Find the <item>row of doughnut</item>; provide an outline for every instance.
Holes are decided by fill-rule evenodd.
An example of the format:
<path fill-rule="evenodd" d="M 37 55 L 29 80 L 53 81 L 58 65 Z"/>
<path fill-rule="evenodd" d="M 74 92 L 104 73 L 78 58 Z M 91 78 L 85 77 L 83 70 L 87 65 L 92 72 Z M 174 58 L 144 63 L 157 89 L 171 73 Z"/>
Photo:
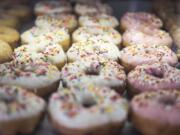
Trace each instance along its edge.
<path fill-rule="evenodd" d="M 1 61 L 0 68 L 0 132 L 4 135 L 13 135 L 17 133 L 28 133 L 33 131 L 41 119 L 47 107 L 50 122 L 57 131 L 65 135 L 83 135 L 88 134 L 99 135 L 114 134 L 118 133 L 125 123 L 129 113 L 134 126 L 144 135 L 178 135 L 180 132 L 180 115 L 180 94 L 179 90 L 180 86 L 180 70 L 175 67 L 178 62 L 177 55 L 170 49 L 172 46 L 172 38 L 166 31 L 162 30 L 163 24 L 161 20 L 156 16 L 152 14 L 143 12 L 128 12 L 121 18 L 120 23 L 116 18 L 112 16 L 112 8 L 108 5 L 100 2 L 78 3 L 72 7 L 71 3 L 64 1 L 40 1 L 34 6 L 34 11 L 37 16 L 34 26 L 21 34 L 21 45 L 14 49 L 8 60 Z M 132 97 L 130 103 L 122 96 L 126 89 L 128 94 Z M 52 94 L 47 105 L 42 97 Z M 119 24 L 122 35 L 117 31 Z M 3 50 L 2 54 L 8 51 Z"/>

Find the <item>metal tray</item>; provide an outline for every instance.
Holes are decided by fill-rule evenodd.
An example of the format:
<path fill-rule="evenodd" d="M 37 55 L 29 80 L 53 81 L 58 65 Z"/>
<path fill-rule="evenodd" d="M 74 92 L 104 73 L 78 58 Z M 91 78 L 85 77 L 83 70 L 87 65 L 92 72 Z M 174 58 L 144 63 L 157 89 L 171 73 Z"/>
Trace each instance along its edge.
<path fill-rule="evenodd" d="M 152 1 L 146 0 L 114 0 L 110 0 L 106 2 L 108 3 L 113 7 L 114 11 L 114 15 L 120 20 L 120 18 L 125 12 L 130 11 L 146 11 L 151 12 L 152 10 Z M 45 116 L 45 117 L 35 131 L 31 134 L 29 135 L 61 135 L 55 131 L 51 126 L 51 125 L 48 120 L 47 116 Z M 139 133 L 135 130 L 130 122 L 127 122 L 122 130 L 122 132 L 118 134 L 121 135 L 140 135 L 140 133 Z M 34 25 L 34 21 L 33 21 L 26 24 L 22 27 L 21 32 L 22 32 L 30 28 Z"/>

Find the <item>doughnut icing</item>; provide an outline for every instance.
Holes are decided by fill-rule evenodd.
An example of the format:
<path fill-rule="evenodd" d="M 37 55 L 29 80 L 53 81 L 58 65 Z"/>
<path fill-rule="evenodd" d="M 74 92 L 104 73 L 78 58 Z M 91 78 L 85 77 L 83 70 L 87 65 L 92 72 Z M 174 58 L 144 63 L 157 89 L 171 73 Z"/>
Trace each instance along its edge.
<path fill-rule="evenodd" d="M 94 15 L 100 13 L 108 14 L 112 14 L 113 11 L 111 7 L 107 4 L 106 4 L 99 2 L 94 2 L 91 4 L 85 4 L 79 3 L 75 5 L 75 9 L 74 9 L 76 14 L 80 16 L 85 15 Z"/>
<path fill-rule="evenodd" d="M 22 45 L 23 44 L 44 44 L 44 42 L 49 43 L 57 43 L 61 46 L 62 46 L 65 51 L 69 48 L 70 42 L 70 36 L 67 29 L 63 28 L 51 27 L 44 28 L 36 27 L 32 27 L 32 28 L 24 32 L 21 36 Z"/>
<path fill-rule="evenodd" d="M 158 29 L 153 29 L 145 28 L 143 29 L 132 29 L 126 30 L 122 37 L 124 47 L 125 46 L 136 45 L 141 44 L 145 44 L 149 46 L 151 46 L 153 44 L 160 45 L 164 45 L 169 47 L 170 49 L 172 46 L 173 41 L 170 35 L 166 32 L 162 30 Z"/>
<path fill-rule="evenodd" d="M 41 1 L 37 3 L 36 4 L 34 8 L 34 11 L 37 16 L 40 15 L 46 14 L 57 13 L 68 13 L 72 12 L 72 8 L 70 4 L 71 3 L 69 3 L 66 1 L 52 1 L 44 0 L 46 1 Z"/>
<path fill-rule="evenodd" d="M 38 97 L 32 93 L 31 93 L 26 90 L 19 87 L 3 85 L 4 86 L 0 86 L 0 133 L 3 135 L 14 135 L 18 133 L 27 134 L 27 133 L 31 133 L 35 128 L 39 122 L 45 109 L 45 101 L 39 97 Z"/>
<path fill-rule="evenodd" d="M 72 36 L 73 40 L 73 42 L 88 42 L 86 41 L 101 42 L 112 43 L 118 46 L 120 46 L 121 40 L 121 36 L 119 32 L 112 28 L 108 27 L 97 27 L 93 26 L 95 27 L 81 27 L 76 30 L 73 34 Z"/>
<path fill-rule="evenodd" d="M 118 20 L 113 16 L 105 14 L 95 14 L 97 15 L 93 15 L 89 16 L 91 15 L 80 16 L 79 19 L 79 25 L 82 26 L 96 26 L 109 27 L 116 28 L 119 24 Z"/>
<path fill-rule="evenodd" d="M 134 68 L 138 65 L 144 64 L 148 64 L 158 62 L 166 62 L 171 65 L 175 65 L 178 61 L 176 54 L 170 49 L 166 46 L 152 45 L 151 46 L 139 44 L 140 45 L 133 46 L 129 46 L 125 48 L 120 51 L 120 59 L 122 63 L 122 65 L 127 69 L 125 70 L 129 71 Z"/>
<path fill-rule="evenodd" d="M 47 63 L 30 63 L 22 64 L 16 63 L 13 61 L 9 63 L 0 64 L 0 84 L 13 85 L 21 86 L 22 87 L 37 94 L 37 95 L 44 96 L 55 90 L 58 86 L 60 77 L 60 73 L 57 67 Z"/>
<path fill-rule="evenodd" d="M 9 27 L 4 26 L 0 26 L 0 40 L 2 40 L 8 43 L 11 47 L 13 49 L 17 47 L 17 44 L 19 40 L 20 36 L 17 30 L 14 29 Z"/>
<path fill-rule="evenodd" d="M 128 111 L 128 105 L 127 101 L 111 89 L 104 87 L 86 86 L 88 87 L 84 87 L 75 89 L 74 88 L 68 89 L 61 89 L 57 92 L 52 95 L 50 99 L 50 102 L 48 107 L 48 111 L 54 128 L 58 131 L 63 134 L 74 135 L 75 132 L 78 135 L 83 135 L 88 134 L 99 135 L 108 133 L 111 134 L 120 130 L 123 124 L 127 117 Z"/>
<path fill-rule="evenodd" d="M 9 44 L 1 40 L 0 41 L 0 63 L 3 63 L 11 60 L 11 56 L 13 52 Z"/>
<path fill-rule="evenodd" d="M 163 26 L 163 22 L 156 16 L 153 14 L 152 14 L 145 12 L 128 12 L 126 13 L 125 13 L 123 17 L 122 17 L 120 21 L 121 29 L 124 30 L 138 28 L 150 27 L 151 28 L 161 28 Z"/>
<path fill-rule="evenodd" d="M 103 86 L 115 89 L 116 90 L 121 93 L 124 91 L 124 88 L 126 84 L 126 75 L 123 69 L 123 67 L 116 62 L 108 59 L 105 59 L 101 57 L 94 56 L 90 56 L 88 57 L 72 63 L 67 64 L 62 68 L 61 73 L 61 78 L 60 87 L 77 87 L 78 85 L 82 85 L 87 84 L 85 85 L 92 84 L 99 86 Z"/>
<path fill-rule="evenodd" d="M 131 116 L 133 124 L 136 128 L 138 130 L 144 135 L 176 135 L 180 134 L 180 92 L 176 90 L 171 90 L 165 91 L 162 90 L 158 91 L 146 92 L 139 95 L 135 96 L 131 102 L 131 111 L 132 109 Z"/>
<path fill-rule="evenodd" d="M 27 45 L 21 46 L 14 50 L 13 55 L 13 57 L 14 61 L 18 61 L 18 63 L 22 63 L 41 62 L 47 62 L 57 66 L 60 70 L 63 67 L 67 60 L 66 55 L 63 50 L 62 47 L 57 44 L 46 44 L 42 46 L 43 45 L 35 45 L 31 44 L 33 45 Z"/>
<path fill-rule="evenodd" d="M 58 14 L 53 13 L 55 14 L 47 14 L 49 15 L 45 14 L 47 15 L 38 16 L 35 22 L 35 24 L 37 27 L 41 27 L 45 28 L 51 26 L 61 27 L 65 27 L 67 29 L 71 32 L 74 31 L 78 24 L 77 21 L 76 17 L 72 14 L 62 14 L 56 13 Z"/>
<path fill-rule="evenodd" d="M 120 53 L 120 52 L 117 46 L 113 44 L 109 43 L 101 43 L 85 42 L 79 42 L 72 44 L 72 45 L 68 51 L 67 50 L 67 54 L 68 62 L 70 62 L 82 59 L 82 58 L 91 56 L 95 55 L 105 58 L 117 61 L 119 61 Z"/>

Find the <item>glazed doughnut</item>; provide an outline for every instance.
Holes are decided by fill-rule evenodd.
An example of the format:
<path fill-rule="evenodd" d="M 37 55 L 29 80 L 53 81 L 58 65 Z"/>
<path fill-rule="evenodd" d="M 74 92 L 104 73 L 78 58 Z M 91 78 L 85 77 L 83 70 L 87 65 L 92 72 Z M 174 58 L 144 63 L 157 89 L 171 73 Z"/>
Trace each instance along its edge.
<path fill-rule="evenodd" d="M 51 27 L 44 28 L 36 27 L 32 27 L 32 28 L 28 30 L 23 33 L 22 32 L 21 38 L 22 44 L 35 44 L 40 43 L 44 44 L 44 42 L 49 43 L 57 43 L 61 46 L 62 46 L 65 51 L 69 48 L 70 42 L 70 36 L 67 29 L 63 28 Z"/>
<path fill-rule="evenodd" d="M 27 6 L 20 4 L 8 4 L 4 6 L 3 9 L 9 14 L 18 18 L 23 21 L 26 20 L 28 20 L 31 16 L 31 9 Z"/>
<path fill-rule="evenodd" d="M 170 49 L 166 46 L 153 45 L 149 46 L 150 45 L 146 45 L 138 44 L 140 45 L 133 46 L 129 46 L 125 48 L 121 51 L 120 52 L 120 59 L 122 63 L 122 64 L 128 72 L 134 68 L 138 65 L 144 64 L 148 64 L 158 62 L 166 62 L 171 65 L 175 65 L 178 61 L 176 54 Z"/>
<path fill-rule="evenodd" d="M 59 71 L 57 67 L 47 63 L 31 63 L 21 64 L 13 62 L 8 63 L 0 64 L 0 84 L 13 85 L 21 86 L 22 87 L 37 94 L 37 95 L 44 96 L 48 94 L 57 89 L 59 83 L 60 75 Z"/>
<path fill-rule="evenodd" d="M 68 51 L 67 50 L 67 54 L 68 62 L 71 62 L 82 59 L 82 58 L 91 56 L 96 55 L 100 56 L 101 57 L 117 61 L 119 61 L 120 53 L 120 52 L 117 46 L 113 44 L 109 43 L 101 43 L 85 42 L 79 42 L 72 44 L 72 45 Z"/>
<path fill-rule="evenodd" d="M 164 45 L 170 47 L 168 48 L 172 47 L 172 43 L 173 43 L 171 36 L 166 32 L 162 30 L 158 29 L 153 29 L 145 28 L 140 30 L 138 29 L 132 29 L 126 30 L 122 37 L 123 42 L 123 46 L 128 46 L 132 45 L 145 44 L 149 46 L 151 46 L 153 44 L 160 45 Z"/>
<path fill-rule="evenodd" d="M 75 9 L 74 9 L 76 14 L 80 16 L 85 15 L 94 15 L 100 13 L 108 14 L 112 14 L 113 11 L 111 7 L 107 4 L 102 3 L 98 2 L 94 2 L 93 4 L 85 4 L 79 3 L 75 5 Z"/>
<path fill-rule="evenodd" d="M 19 40 L 20 36 L 18 32 L 14 29 L 9 27 L 4 26 L 0 26 L 0 40 L 2 40 L 8 43 L 11 47 L 13 49 L 17 47 L 17 44 Z"/>
<path fill-rule="evenodd" d="M 108 43 L 112 43 L 118 46 L 120 46 L 121 40 L 121 36 L 119 32 L 112 28 L 108 27 L 81 27 L 79 28 L 74 32 L 72 36 L 73 40 L 73 42 L 88 42 L 86 41 L 100 42 L 104 43 L 104 42 Z"/>
<path fill-rule="evenodd" d="M 77 26 L 78 25 L 76 17 L 72 14 L 64 14 L 60 13 L 62 14 L 57 13 L 56 15 L 55 13 L 53 14 L 44 15 L 37 17 L 37 18 L 35 22 L 35 24 L 37 27 L 41 27 L 45 28 L 51 26 L 64 27 L 68 29 L 70 31 L 68 32 L 73 32 Z"/>
<path fill-rule="evenodd" d="M 45 109 L 45 101 L 39 97 L 38 97 L 32 93 L 29 92 L 19 87 L 14 86 L 10 86 L 2 85 L 4 86 L 0 86 L 0 130 L 0 134 L 5 135 L 15 135 L 18 133 L 20 133 L 25 134 L 30 133 L 35 129 L 41 118 Z"/>
<path fill-rule="evenodd" d="M 78 89 L 61 89 L 55 93 L 51 96 L 49 105 L 48 110 L 53 127 L 58 131 L 63 134 L 70 135 L 84 135 L 88 134 L 95 135 L 105 135 L 116 134 L 120 131 L 123 126 L 126 119 L 127 119 L 128 109 L 128 105 L 127 101 L 111 89 L 104 87 L 89 86 Z"/>
<path fill-rule="evenodd" d="M 5 11 L 4 10 L 0 10 L 0 26 L 5 26 L 14 28 L 18 28 L 20 24 L 20 23 L 17 17 L 10 15 Z"/>
<path fill-rule="evenodd" d="M 156 16 L 153 14 L 148 13 L 144 12 L 127 12 L 121 19 L 120 21 L 121 29 L 124 30 L 136 28 L 142 28 L 146 27 L 155 28 L 161 28 L 163 26 L 163 22 Z"/>
<path fill-rule="evenodd" d="M 44 0 L 46 1 L 41 1 L 36 4 L 34 10 L 34 11 L 37 16 L 40 15 L 46 14 L 57 13 L 68 13 L 72 12 L 72 8 L 70 4 L 71 3 L 69 3 L 66 1 L 52 1 Z"/>
<path fill-rule="evenodd" d="M 114 61 L 107 59 L 101 58 L 103 57 L 98 57 L 94 55 L 95 56 L 91 56 L 81 59 L 80 61 L 76 61 L 72 63 L 67 64 L 62 68 L 61 73 L 61 79 L 60 86 L 65 87 L 77 87 L 78 85 L 89 84 L 93 84 L 97 86 L 103 86 L 111 88 L 116 90 L 120 93 L 122 93 L 124 90 L 126 83 L 126 75 L 122 66 L 118 63 Z"/>
<path fill-rule="evenodd" d="M 1 40 L 0 41 L 0 63 L 3 63 L 11 60 L 12 50 L 9 44 Z"/>
<path fill-rule="evenodd" d="M 173 67 L 166 63 L 155 63 L 151 64 L 146 64 L 138 66 L 128 74 L 128 79 L 127 77 L 128 83 L 129 89 L 128 89 L 132 95 L 137 94 L 142 92 L 155 91 L 162 89 L 166 90 L 167 89 L 175 89 L 180 90 L 180 70 L 174 67 Z"/>
<path fill-rule="evenodd" d="M 62 47 L 57 44 L 45 44 L 44 46 L 40 45 L 35 45 L 31 44 L 33 45 L 27 45 L 21 46 L 14 50 L 13 55 L 13 59 L 19 63 L 23 63 L 36 62 L 47 62 L 56 66 L 60 69 L 64 66 L 67 60 L 66 55 L 63 50 Z"/>
<path fill-rule="evenodd" d="M 166 91 L 160 90 L 162 91 L 156 91 L 145 93 L 143 93 L 137 96 L 132 100 L 131 105 L 131 112 L 132 121 L 135 127 L 144 135 L 176 135 L 180 134 L 180 92 L 175 90 L 170 90 Z"/>
<path fill-rule="evenodd" d="M 116 28 L 119 24 L 118 20 L 113 16 L 105 14 L 95 14 L 97 15 L 93 15 L 89 16 L 91 15 L 80 16 L 79 19 L 79 25 L 82 26 L 96 26 L 109 27 Z"/>

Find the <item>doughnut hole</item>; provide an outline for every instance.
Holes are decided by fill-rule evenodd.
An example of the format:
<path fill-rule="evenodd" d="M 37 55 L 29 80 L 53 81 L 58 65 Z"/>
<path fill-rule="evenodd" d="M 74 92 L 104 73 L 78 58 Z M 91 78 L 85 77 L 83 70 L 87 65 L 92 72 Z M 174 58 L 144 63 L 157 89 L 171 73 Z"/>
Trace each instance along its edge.
<path fill-rule="evenodd" d="M 147 69 L 146 72 L 148 74 L 155 77 L 160 79 L 164 78 L 164 72 L 161 70 L 153 68 L 149 69 Z"/>
<path fill-rule="evenodd" d="M 83 96 L 81 103 L 81 105 L 85 108 L 90 108 L 96 105 L 97 103 L 92 96 L 88 95 L 84 95 L 86 96 Z"/>
<path fill-rule="evenodd" d="M 98 76 L 100 73 L 100 69 L 101 69 L 100 65 L 93 64 L 88 68 L 86 69 L 85 74 L 87 75 L 91 75 Z"/>
<path fill-rule="evenodd" d="M 174 106 L 176 103 L 176 98 L 172 96 L 166 96 L 168 95 L 160 97 L 158 101 L 159 101 L 159 103 L 165 106 Z"/>

